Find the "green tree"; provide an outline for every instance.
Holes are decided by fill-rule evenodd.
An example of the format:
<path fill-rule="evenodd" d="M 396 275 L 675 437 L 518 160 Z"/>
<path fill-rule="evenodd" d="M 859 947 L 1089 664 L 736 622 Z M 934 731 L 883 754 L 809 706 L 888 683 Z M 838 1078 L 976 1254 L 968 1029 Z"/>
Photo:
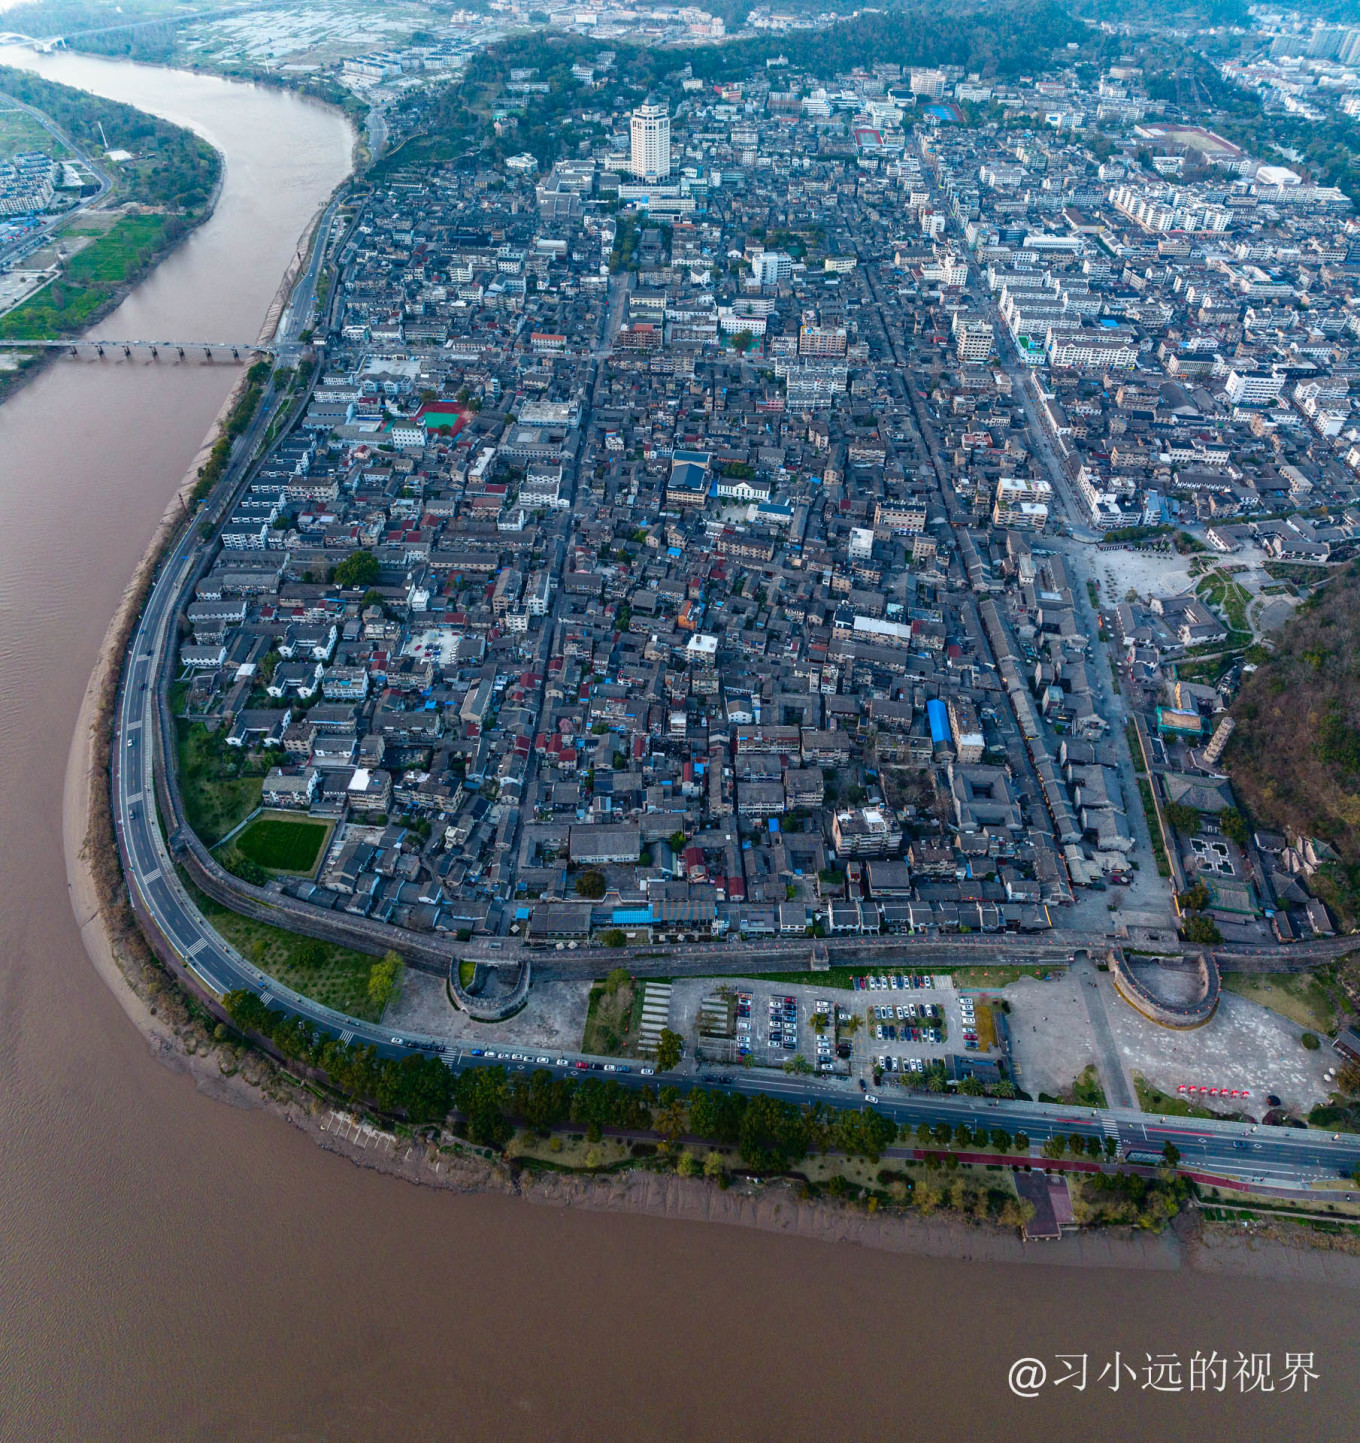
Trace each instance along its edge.
<path fill-rule="evenodd" d="M 741 1155 L 748 1164 L 762 1172 L 784 1171 L 805 1156 L 806 1146 L 799 1109 L 790 1103 L 758 1094 L 748 1099 L 741 1122 L 739 1144 Z"/>
<path fill-rule="evenodd" d="M 618 992 L 619 988 L 626 984 L 630 981 L 630 975 L 626 968 L 618 967 L 611 970 L 607 976 L 604 985 L 606 993 L 612 996 Z"/>
<path fill-rule="evenodd" d="M 1163 806 L 1163 814 L 1168 826 L 1184 837 L 1192 837 L 1198 832 L 1200 824 L 1200 814 L 1196 809 L 1183 803 L 1171 802 Z"/>
<path fill-rule="evenodd" d="M 1183 939 L 1195 945 L 1212 946 L 1222 942 L 1223 938 L 1220 930 L 1212 918 L 1195 913 L 1186 919 L 1180 930 Z"/>
<path fill-rule="evenodd" d="M 716 1151 L 709 1151 L 705 1157 L 703 1167 L 704 1176 L 712 1181 L 723 1177 L 725 1170 L 721 1155 Z"/>
<path fill-rule="evenodd" d="M 593 869 L 580 874 L 575 881 L 574 888 L 577 894 L 583 898 L 590 900 L 598 900 L 604 897 L 606 889 L 606 880 L 603 874 Z"/>
<path fill-rule="evenodd" d="M 980 1080 L 974 1076 L 968 1076 L 959 1084 L 959 1091 L 965 1095 L 974 1096 L 984 1096 L 985 1089 Z"/>
<path fill-rule="evenodd" d="M 1219 825 L 1223 833 L 1240 848 L 1246 848 L 1249 839 L 1250 828 L 1246 818 L 1235 808 L 1226 808 L 1218 817 Z"/>
<path fill-rule="evenodd" d="M 622 929 L 616 928 L 611 928 L 604 931 L 601 935 L 601 941 L 608 947 L 612 949 L 622 948 L 626 943 L 626 935 Z"/>
<path fill-rule="evenodd" d="M 289 960 L 292 966 L 300 969 L 313 970 L 319 967 L 327 960 L 328 950 L 324 944 L 315 939 L 308 938 L 300 940 L 291 947 L 289 954 Z"/>
<path fill-rule="evenodd" d="M 659 1071 L 669 1071 L 674 1069 L 681 1059 L 683 1048 L 683 1037 L 669 1028 L 663 1028 L 659 1036 L 657 1055 L 657 1067 Z"/>
<path fill-rule="evenodd" d="M 1116 1138 L 1107 1136 L 1104 1141 L 1103 1149 L 1106 1160 L 1112 1161 L 1118 1156 L 1119 1144 Z"/>
<path fill-rule="evenodd" d="M 655 1115 L 654 1127 L 661 1136 L 668 1149 L 674 1149 L 686 1132 L 688 1117 L 686 1108 L 677 1089 L 669 1088 L 664 1090 L 661 1096 L 661 1108 Z"/>
<path fill-rule="evenodd" d="M 497 1067 L 472 1067 L 459 1074 L 454 1082 L 453 1101 L 459 1113 L 466 1119 L 468 1138 L 480 1146 L 502 1146 L 514 1131 L 504 1114 L 506 1081 L 505 1068 Z"/>
<path fill-rule="evenodd" d="M 379 578 L 380 568 L 377 558 L 370 552 L 364 549 L 359 549 L 349 555 L 336 566 L 334 574 L 335 584 L 343 589 L 348 589 L 372 586 Z"/>
<path fill-rule="evenodd" d="M 1202 911 L 1210 905 L 1210 894 L 1206 884 L 1202 878 L 1196 881 L 1193 886 L 1178 895 L 1178 902 L 1183 911 Z"/>
<path fill-rule="evenodd" d="M 404 969 L 402 958 L 394 950 L 389 950 L 377 961 L 372 964 L 367 982 L 367 992 L 369 1003 L 380 1017 L 390 1001 L 399 989 Z"/>
<path fill-rule="evenodd" d="M 1179 1150 L 1169 1139 L 1163 1146 L 1163 1156 L 1167 1167 L 1175 1169 L 1179 1163 L 1181 1155 Z"/>

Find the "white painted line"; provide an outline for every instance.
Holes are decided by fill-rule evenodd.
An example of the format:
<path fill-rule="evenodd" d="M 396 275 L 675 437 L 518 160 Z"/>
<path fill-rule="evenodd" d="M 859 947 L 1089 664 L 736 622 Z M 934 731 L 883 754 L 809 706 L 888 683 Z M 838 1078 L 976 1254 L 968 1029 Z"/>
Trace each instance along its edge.
<path fill-rule="evenodd" d="M 144 794 L 140 791 L 128 797 L 128 805 L 134 805 L 142 800 Z"/>
<path fill-rule="evenodd" d="M 161 869 L 157 868 L 144 876 L 143 883 L 148 885 L 160 879 L 162 875 Z"/>
<path fill-rule="evenodd" d="M 141 719 L 140 719 L 127 723 L 125 730 L 129 731 L 136 730 L 142 727 L 143 723 Z"/>
<path fill-rule="evenodd" d="M 225 994 L 222 987 L 209 977 L 199 968 L 189 962 L 188 968 L 212 994 L 219 998 Z"/>
<path fill-rule="evenodd" d="M 185 958 L 193 958 L 208 945 L 205 938 L 200 938 L 184 951 Z"/>

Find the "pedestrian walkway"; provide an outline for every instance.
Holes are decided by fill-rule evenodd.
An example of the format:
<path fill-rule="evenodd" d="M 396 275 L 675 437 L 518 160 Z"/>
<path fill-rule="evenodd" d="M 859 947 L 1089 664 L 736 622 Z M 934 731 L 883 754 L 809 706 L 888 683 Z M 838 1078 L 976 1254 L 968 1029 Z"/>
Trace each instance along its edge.
<path fill-rule="evenodd" d="M 1110 1107 L 1137 1108 L 1135 1095 L 1115 1042 L 1095 969 L 1088 958 L 1073 965 L 1071 972 L 1083 1000 L 1091 1026 L 1097 1054 L 1097 1068 Z"/>

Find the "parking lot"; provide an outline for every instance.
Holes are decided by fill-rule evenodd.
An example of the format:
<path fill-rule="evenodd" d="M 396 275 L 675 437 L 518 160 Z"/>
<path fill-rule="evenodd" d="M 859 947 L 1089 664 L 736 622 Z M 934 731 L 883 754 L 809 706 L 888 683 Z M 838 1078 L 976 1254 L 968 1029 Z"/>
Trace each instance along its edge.
<path fill-rule="evenodd" d="M 675 979 L 671 1000 L 671 1025 L 690 1041 L 697 1040 L 705 1062 L 730 1063 L 781 1068 L 799 1058 L 818 1072 L 847 1074 L 849 1043 L 845 1048 L 848 1056 L 837 1058 L 837 1008 L 841 1019 L 840 1036 L 845 1037 L 844 1021 L 850 1016 L 850 995 L 844 989 L 797 983 L 707 979 Z M 726 1002 L 731 1012 L 731 1034 L 725 1038 L 708 1022 L 700 1029 L 700 1006 L 709 1002 L 708 1018 L 720 1016 L 714 1000 Z"/>
<path fill-rule="evenodd" d="M 971 997 L 962 998 L 947 974 L 900 974 L 868 974 L 854 979 L 853 1007 L 865 1024 L 856 1030 L 853 1069 L 859 1076 L 879 1075 L 883 1083 L 926 1073 L 930 1061 L 977 1048 L 975 1005 Z"/>

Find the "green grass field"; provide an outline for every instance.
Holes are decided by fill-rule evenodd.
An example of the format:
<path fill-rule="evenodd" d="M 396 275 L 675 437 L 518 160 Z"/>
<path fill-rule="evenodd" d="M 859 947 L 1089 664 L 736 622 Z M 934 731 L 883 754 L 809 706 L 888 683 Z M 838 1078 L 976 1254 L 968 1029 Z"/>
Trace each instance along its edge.
<path fill-rule="evenodd" d="M 32 152 L 42 152 L 58 159 L 64 158 L 67 152 L 40 123 L 25 112 L 12 108 L 6 108 L 8 103 L 0 100 L 0 159 L 8 159 L 19 153 Z"/>
<path fill-rule="evenodd" d="M 67 334 L 81 327 L 122 286 L 141 275 L 164 245 L 168 219 L 158 215 L 124 216 L 103 235 L 70 259 L 62 275 L 39 293 L 0 319 L 0 339 L 42 338 Z"/>
<path fill-rule="evenodd" d="M 264 772 L 257 766 L 251 766 L 242 752 L 226 746 L 220 733 L 209 732 L 205 725 L 180 721 L 177 725 L 179 740 L 179 773 L 185 808 L 190 826 L 206 845 L 213 846 L 259 806 Z"/>
<path fill-rule="evenodd" d="M 271 870 L 298 873 L 309 873 L 315 865 L 328 831 L 326 824 L 273 818 L 261 818 L 251 823 L 235 840 L 236 849 L 248 859 Z"/>
<path fill-rule="evenodd" d="M 1256 974 L 1225 972 L 1222 976 L 1222 987 L 1260 1004 L 1288 1018 L 1304 1028 L 1323 1034 L 1331 1032 L 1338 1024 L 1339 1012 L 1334 994 L 1323 978 L 1309 973 Z"/>
<path fill-rule="evenodd" d="M 216 931 L 255 965 L 287 987 L 322 1004 L 369 1022 L 381 1020 L 368 995 L 368 980 L 376 958 L 338 946 L 314 941 L 235 913 L 203 894 L 182 871 L 180 875 L 199 909 Z"/>

